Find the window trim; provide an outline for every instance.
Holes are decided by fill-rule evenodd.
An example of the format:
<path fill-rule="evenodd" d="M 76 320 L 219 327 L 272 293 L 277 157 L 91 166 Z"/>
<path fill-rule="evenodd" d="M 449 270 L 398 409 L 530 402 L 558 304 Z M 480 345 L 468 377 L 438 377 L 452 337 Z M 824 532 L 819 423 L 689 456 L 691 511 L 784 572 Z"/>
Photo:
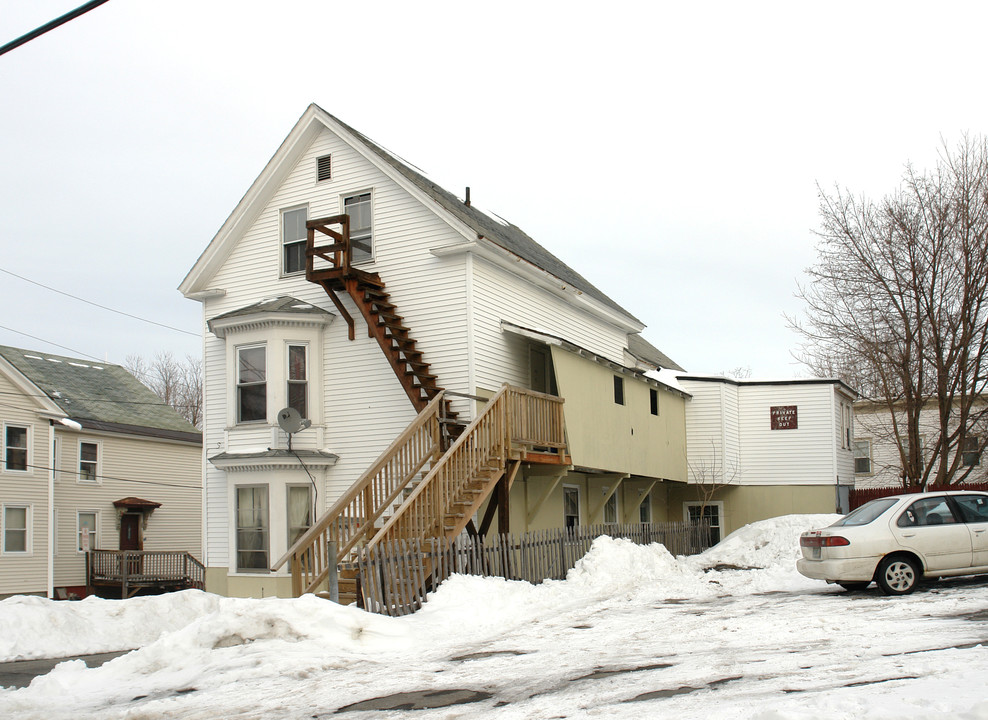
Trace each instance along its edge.
<path fill-rule="evenodd" d="M 234 417 L 236 425 L 264 424 L 268 419 L 268 373 L 267 342 L 253 342 L 235 346 L 234 359 L 235 386 L 234 411 Z M 262 349 L 264 360 L 264 381 L 257 382 L 241 383 L 240 367 L 241 361 L 241 352 L 255 349 Z M 241 390 L 245 387 L 256 387 L 263 386 L 264 407 L 263 417 L 246 420 L 242 419 L 242 411 Z"/>
<path fill-rule="evenodd" d="M 582 523 L 581 490 L 580 485 L 568 484 L 563 484 L 562 489 L 562 502 L 563 528 L 574 527 L 579 527 Z M 575 516 L 576 521 L 572 526 L 567 523 L 567 518 L 572 516 L 566 514 L 566 499 L 567 491 L 575 491 L 576 495 L 576 508 L 577 512 Z"/>
<path fill-rule="evenodd" d="M 0 506 L 0 551 L 3 555 L 25 557 L 33 554 L 32 520 L 33 508 L 31 504 L 10 503 Z M 24 550 L 11 550 L 7 548 L 7 534 L 8 530 L 7 515 L 7 510 L 24 510 Z"/>
<path fill-rule="evenodd" d="M 102 485 L 102 461 L 103 457 L 102 444 L 100 440 L 85 438 L 79 438 L 77 445 L 77 454 L 76 479 L 78 484 L 89 485 Z M 83 460 L 82 450 L 83 445 L 92 445 L 96 447 L 96 456 L 93 479 L 84 478 L 83 467 L 83 462 L 90 463 L 93 461 Z"/>
<path fill-rule="evenodd" d="M 76 554 L 85 554 L 82 548 L 82 528 L 80 522 L 80 515 L 92 515 L 94 518 L 94 529 L 90 536 L 90 550 L 97 549 L 100 544 L 100 510 L 82 510 L 76 509 Z"/>
<path fill-rule="evenodd" d="M 287 543 L 286 548 L 291 548 L 294 544 L 294 542 L 312 527 L 314 514 L 313 503 L 313 488 L 311 484 L 291 483 L 285 486 L 286 508 L 285 518 L 286 526 L 286 537 Z M 298 527 L 301 531 L 295 540 L 292 539 L 293 529 L 290 516 L 292 489 L 303 489 L 307 490 L 309 522 L 304 528 Z"/>
<path fill-rule="evenodd" d="M 613 375 L 613 398 L 615 404 L 623 406 L 625 405 L 625 395 L 624 378 L 619 375 Z"/>
<path fill-rule="evenodd" d="M 302 386 L 304 390 L 304 395 L 302 399 L 303 409 L 296 408 L 303 418 L 308 418 L 309 405 L 310 363 L 309 354 L 310 344 L 306 341 L 285 341 L 285 388 L 286 392 L 285 407 L 295 407 L 292 403 L 292 394 L 291 390 L 293 385 Z M 303 351 L 303 364 L 304 378 L 300 380 L 292 379 L 292 372 L 291 351 L 292 347 L 301 347 Z"/>
<path fill-rule="evenodd" d="M 0 438 L 2 465 L 0 465 L 0 473 L 20 475 L 29 475 L 33 473 L 33 426 L 29 423 L 6 422 L 3 422 L 2 435 Z M 7 442 L 7 433 L 9 428 L 16 428 L 25 430 L 25 437 L 26 447 L 22 449 L 25 451 L 25 468 L 22 470 L 9 468 L 8 463 L 7 453 L 9 449 Z M 19 450 L 23 448 L 15 447 L 14 449 Z"/>
<path fill-rule="evenodd" d="M 354 198 L 359 198 L 365 195 L 368 196 L 368 201 L 370 216 L 370 231 L 368 236 L 370 241 L 370 250 L 367 258 L 355 259 L 353 253 L 352 240 L 354 239 L 353 232 L 353 227 L 350 228 L 351 250 L 351 260 L 354 265 L 358 265 L 368 263 L 373 263 L 376 258 L 376 248 L 377 250 L 374 216 L 375 199 L 373 189 L 367 189 L 358 191 L 345 193 L 340 195 L 340 214 L 347 214 L 347 200 Z M 361 237 L 357 239 L 365 239 Z"/>
<path fill-rule="evenodd" d="M 653 511 L 651 499 L 651 490 L 647 493 L 645 493 L 638 505 L 638 512 L 639 524 L 651 524 L 653 521 Z M 647 519 L 643 520 L 642 517 L 642 508 L 648 507 Z"/>
<path fill-rule="evenodd" d="M 683 504 L 684 521 L 687 523 L 691 522 L 689 509 L 692 507 L 703 508 L 704 506 L 717 508 L 717 525 L 711 525 L 711 529 L 717 528 L 717 543 L 725 538 L 724 529 L 724 523 L 725 519 L 724 512 L 724 501 L 712 500 L 707 502 L 697 501 L 685 501 Z"/>
<path fill-rule="evenodd" d="M 868 438 L 854 438 L 852 442 L 852 452 L 854 464 L 854 471 L 855 475 L 868 476 L 873 475 L 872 445 L 872 440 Z M 860 457 L 857 454 L 857 449 L 855 446 L 860 443 L 867 445 L 867 455 Z M 869 469 L 858 471 L 858 461 L 861 459 L 867 459 Z"/>
<path fill-rule="evenodd" d="M 251 575 L 266 574 L 270 573 L 271 545 L 271 489 L 268 483 L 246 483 L 234 485 L 233 502 L 234 520 L 232 524 L 234 534 L 233 553 L 233 568 L 236 573 Z M 241 568 L 240 563 L 240 556 L 241 550 L 239 542 L 240 524 L 239 490 L 249 488 L 260 488 L 264 490 L 266 495 L 266 515 L 265 522 L 261 527 L 263 535 L 263 543 L 264 547 L 260 550 L 247 550 L 247 552 L 264 552 L 264 567 L 250 568 Z"/>
<path fill-rule="evenodd" d="M 601 509 L 601 523 L 607 525 L 617 525 L 620 519 L 618 498 L 619 492 L 617 489 L 606 501 Z M 613 510 L 613 520 L 608 520 L 608 510 Z M 608 492 L 610 488 L 605 487 L 603 491 Z"/>
<path fill-rule="evenodd" d="M 979 467 L 981 464 L 981 438 L 977 435 L 970 435 L 966 437 L 959 450 L 961 454 L 961 467 Z M 974 449 L 964 449 L 963 444 L 969 442 L 974 444 Z M 973 462 L 968 462 L 968 456 L 974 456 Z"/>
<path fill-rule="evenodd" d="M 285 221 L 288 214 L 304 210 L 306 222 L 309 219 L 308 204 L 295 206 L 286 208 L 279 210 L 279 237 L 280 241 L 279 245 L 280 257 L 279 268 L 280 266 L 281 277 L 295 277 L 305 273 L 304 249 L 307 242 L 307 233 L 300 239 L 292 239 L 289 243 L 286 239 L 286 230 Z M 303 249 L 302 266 L 297 270 L 288 271 L 287 266 L 287 247 L 301 244 Z"/>

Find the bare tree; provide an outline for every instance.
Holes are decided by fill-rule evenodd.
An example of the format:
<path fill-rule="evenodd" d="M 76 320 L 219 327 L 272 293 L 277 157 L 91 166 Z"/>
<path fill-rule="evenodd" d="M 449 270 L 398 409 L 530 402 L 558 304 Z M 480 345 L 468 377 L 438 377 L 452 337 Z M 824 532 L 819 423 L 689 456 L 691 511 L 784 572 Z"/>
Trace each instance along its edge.
<path fill-rule="evenodd" d="M 921 174 L 907 164 L 901 188 L 878 203 L 837 190 L 831 195 L 820 190 L 820 227 L 816 263 L 807 272 L 812 282 L 796 293 L 806 302 L 805 321 L 789 320 L 805 340 L 800 357 L 817 375 L 836 375 L 858 389 L 864 397 L 887 412 L 891 422 L 890 435 L 898 447 L 904 486 L 955 483 L 967 475 L 960 450 L 979 426 L 986 410 L 983 397 L 988 369 L 988 140 L 965 138 L 953 152 L 944 145 L 935 171 Z M 936 420 L 921 431 L 920 415 L 924 410 Z"/>
<path fill-rule="evenodd" d="M 164 401 L 196 427 L 201 427 L 203 383 L 202 378 L 202 360 L 188 355 L 184 362 L 176 360 L 170 352 L 160 351 L 150 361 L 139 355 L 128 355 L 123 366 Z"/>

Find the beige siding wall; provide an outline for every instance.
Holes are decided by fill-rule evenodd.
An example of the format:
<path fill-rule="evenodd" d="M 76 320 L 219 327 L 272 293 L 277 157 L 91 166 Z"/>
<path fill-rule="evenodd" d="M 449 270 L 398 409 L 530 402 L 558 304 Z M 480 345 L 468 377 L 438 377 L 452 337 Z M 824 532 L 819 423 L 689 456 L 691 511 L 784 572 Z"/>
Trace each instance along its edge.
<path fill-rule="evenodd" d="M 564 486 L 575 487 L 579 493 L 580 525 L 603 523 L 602 502 L 608 492 L 618 480 L 612 476 L 569 472 L 557 482 L 554 477 L 545 475 L 549 470 L 536 468 L 519 474 L 510 494 L 510 532 L 515 534 L 564 527 Z M 647 494 L 650 499 L 651 522 L 677 521 L 682 518 L 668 516 L 666 496 L 668 487 L 678 487 L 678 483 L 659 482 L 638 478 L 630 478 L 620 482 L 616 492 L 619 523 L 638 523 L 641 498 Z M 477 515 L 482 518 L 486 509 L 486 504 Z M 495 519 L 494 532 L 498 528 Z"/>
<path fill-rule="evenodd" d="M 792 514 L 835 513 L 837 505 L 836 486 L 788 485 L 784 486 L 744 486 L 726 487 L 719 489 L 710 502 L 723 502 L 722 537 L 750 523 L 771 518 Z M 670 485 L 668 491 L 669 520 L 686 520 L 685 503 L 704 500 L 694 485 Z"/>
<path fill-rule="evenodd" d="M 6 428 L 12 426 L 28 428 L 28 467 L 26 471 L 9 470 L 4 462 L 0 463 L 0 585 L 0 597 L 16 593 L 44 593 L 47 586 L 48 512 L 49 422 L 38 417 L 35 403 L 4 375 L 0 372 L 0 391 L 6 399 L 0 411 L 0 445 L 5 450 Z M 5 511 L 9 507 L 12 515 L 20 516 L 20 508 L 26 509 L 27 529 L 27 551 L 23 552 L 8 549 L 4 540 Z"/>
<path fill-rule="evenodd" d="M 162 504 L 150 516 L 142 534 L 144 550 L 188 551 L 201 560 L 202 554 L 201 532 L 202 526 L 201 478 L 200 472 L 201 448 L 197 445 L 82 432 L 58 431 L 62 446 L 59 470 L 55 485 L 57 542 L 55 558 L 55 586 L 76 586 L 85 584 L 85 557 L 78 549 L 78 514 L 93 512 L 98 516 L 97 538 L 90 540 L 93 548 L 119 550 L 119 530 L 118 517 L 113 502 L 128 497 L 137 497 Z M 78 474 L 80 441 L 97 443 L 99 447 L 99 473 L 102 477 L 96 482 L 80 482 Z"/>
<path fill-rule="evenodd" d="M 599 470 L 681 481 L 686 479 L 686 451 L 685 402 L 679 393 L 657 388 L 659 415 L 652 415 L 650 411 L 650 385 L 629 375 L 616 373 L 603 366 L 557 347 L 552 347 L 552 356 L 560 395 L 565 398 L 564 411 L 570 453 L 575 465 Z M 614 397 L 614 376 L 622 377 L 624 389 L 624 405 L 616 404 Z"/>

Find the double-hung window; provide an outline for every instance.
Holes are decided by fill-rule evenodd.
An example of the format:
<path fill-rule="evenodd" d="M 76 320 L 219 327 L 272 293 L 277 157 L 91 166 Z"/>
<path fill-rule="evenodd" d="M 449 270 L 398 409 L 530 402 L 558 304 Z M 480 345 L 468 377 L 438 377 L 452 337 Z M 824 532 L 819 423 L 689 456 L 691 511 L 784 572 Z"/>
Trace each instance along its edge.
<path fill-rule="evenodd" d="M 580 496 L 579 487 L 566 485 L 563 490 L 564 527 L 575 527 L 580 525 Z"/>
<path fill-rule="evenodd" d="M 269 516 L 268 503 L 268 486 L 237 486 L 236 491 L 236 529 L 237 571 L 264 572 L 269 569 L 268 551 Z"/>
<path fill-rule="evenodd" d="M 80 441 L 79 446 L 79 465 L 78 478 L 79 482 L 91 483 L 95 483 L 99 482 L 99 444 L 95 442 Z"/>
<path fill-rule="evenodd" d="M 307 236 L 306 224 L 307 208 L 299 208 L 282 212 L 283 274 L 288 275 L 305 271 L 305 252 Z"/>
<path fill-rule="evenodd" d="M 26 506 L 5 506 L 3 510 L 2 523 L 3 534 L 2 538 L 3 544 L 2 550 L 3 554 L 14 553 L 29 553 L 29 524 L 30 508 Z"/>
<path fill-rule="evenodd" d="M 720 542 L 722 525 L 723 501 L 713 501 L 708 503 L 696 502 L 686 502 L 684 508 L 686 521 L 692 524 L 698 524 L 705 523 L 709 529 L 709 541 L 711 546 Z"/>
<path fill-rule="evenodd" d="M 288 406 L 298 411 L 303 418 L 307 418 L 307 387 L 308 383 L 307 364 L 307 346 L 302 344 L 289 344 L 288 349 L 288 371 L 287 390 Z"/>
<path fill-rule="evenodd" d="M 27 426 L 6 425 L 4 429 L 4 471 L 27 472 L 28 468 L 28 460 L 29 434 Z"/>
<path fill-rule="evenodd" d="M 349 237 L 352 250 L 351 257 L 353 263 L 367 262 L 373 258 L 372 208 L 370 192 L 344 198 L 344 211 L 349 217 Z"/>
<path fill-rule="evenodd" d="M 868 440 L 855 440 L 853 444 L 855 471 L 856 474 L 871 474 L 871 442 Z"/>
<path fill-rule="evenodd" d="M 312 512 L 312 487 L 307 485 L 288 486 L 287 507 L 288 542 L 289 549 L 311 526 Z"/>
<path fill-rule="evenodd" d="M 94 511 L 79 511 L 77 514 L 77 550 L 81 552 L 87 549 L 97 549 L 99 544 L 98 531 L 98 513 Z"/>
<path fill-rule="evenodd" d="M 266 349 L 264 345 L 248 346 L 237 349 L 237 422 L 243 423 L 266 420 L 267 414 L 266 403 Z"/>
<path fill-rule="evenodd" d="M 965 467 L 971 467 L 980 465 L 980 438 L 976 436 L 966 436 L 961 447 L 962 455 L 962 465 Z"/>
<path fill-rule="evenodd" d="M 607 499 L 603 509 L 603 522 L 606 524 L 616 524 L 618 520 L 618 501 L 617 494 L 616 492 Z"/>

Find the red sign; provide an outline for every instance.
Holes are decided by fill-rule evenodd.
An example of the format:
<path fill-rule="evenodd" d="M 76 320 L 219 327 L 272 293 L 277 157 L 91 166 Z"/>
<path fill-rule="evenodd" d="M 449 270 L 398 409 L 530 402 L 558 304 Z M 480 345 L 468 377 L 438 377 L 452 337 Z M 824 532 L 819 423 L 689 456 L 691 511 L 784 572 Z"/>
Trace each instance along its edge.
<path fill-rule="evenodd" d="M 798 429 L 797 406 L 773 406 L 770 408 L 771 420 L 771 430 L 781 430 Z"/>

